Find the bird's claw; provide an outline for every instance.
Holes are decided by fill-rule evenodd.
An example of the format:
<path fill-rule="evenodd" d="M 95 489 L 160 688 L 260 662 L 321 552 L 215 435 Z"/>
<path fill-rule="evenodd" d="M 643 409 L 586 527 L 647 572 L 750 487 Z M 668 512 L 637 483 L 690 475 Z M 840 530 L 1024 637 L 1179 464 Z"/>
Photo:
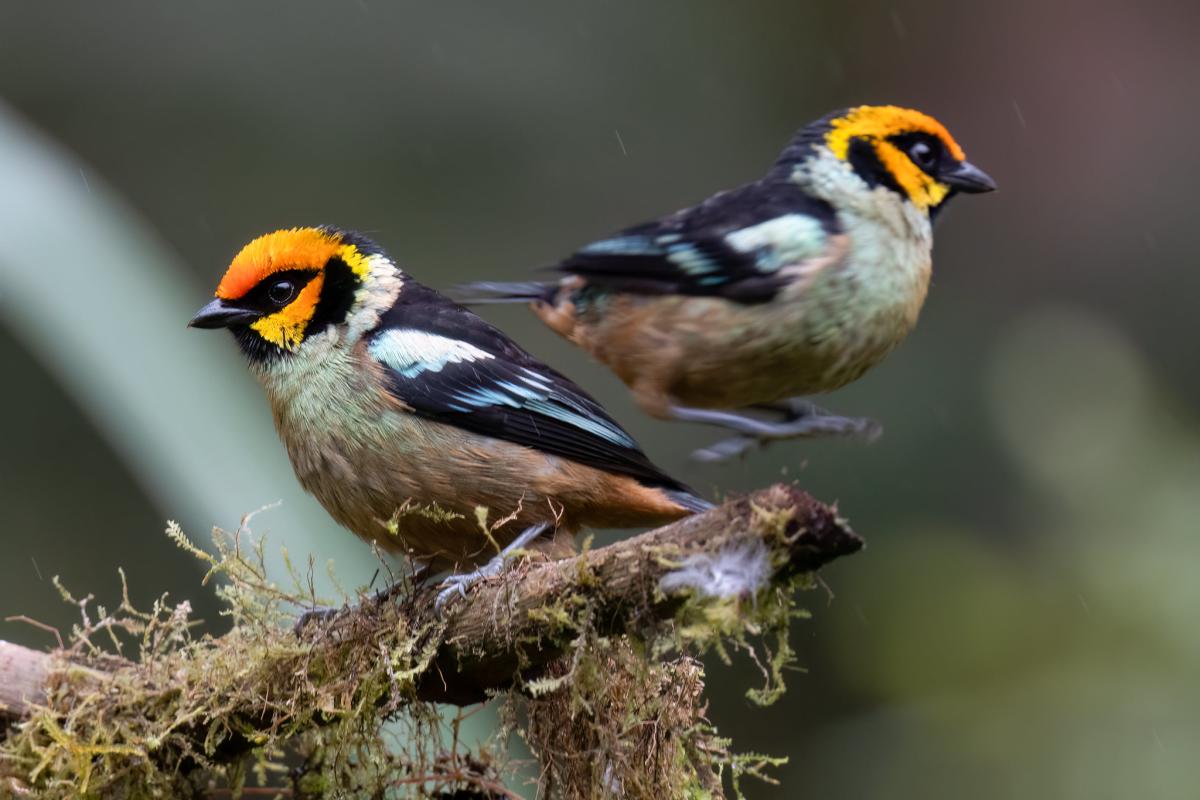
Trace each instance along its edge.
<path fill-rule="evenodd" d="M 495 556 L 482 566 L 470 572 L 450 575 L 441 582 L 442 588 L 435 599 L 434 608 L 437 615 L 441 617 L 445 606 L 456 593 L 465 599 L 467 595 L 467 589 L 482 580 L 500 574 L 508 558 L 549 528 L 550 523 L 538 523 L 527 528 Z"/>
<path fill-rule="evenodd" d="M 311 623 L 316 622 L 325 623 L 332 619 L 341 613 L 345 609 L 325 606 L 316 606 L 301 613 L 293 627 L 293 631 L 295 635 L 300 636 L 304 629 Z"/>
<path fill-rule="evenodd" d="M 471 572 L 451 575 L 444 579 L 441 584 L 442 588 L 435 599 L 434 606 L 436 613 L 441 616 L 447 604 L 456 594 L 465 600 L 467 596 L 467 589 L 482 580 L 499 574 L 504 562 L 503 556 L 497 556 L 482 567 Z"/>
<path fill-rule="evenodd" d="M 730 460 L 776 441 L 797 438 L 848 437 L 858 438 L 868 443 L 875 441 L 882 433 L 882 426 L 875 420 L 868 418 L 844 417 L 823 412 L 816 412 L 802 415 L 785 423 L 773 424 L 770 432 L 757 435 L 742 434 L 719 441 L 707 447 L 692 452 L 693 460 L 709 463 L 718 463 Z"/>

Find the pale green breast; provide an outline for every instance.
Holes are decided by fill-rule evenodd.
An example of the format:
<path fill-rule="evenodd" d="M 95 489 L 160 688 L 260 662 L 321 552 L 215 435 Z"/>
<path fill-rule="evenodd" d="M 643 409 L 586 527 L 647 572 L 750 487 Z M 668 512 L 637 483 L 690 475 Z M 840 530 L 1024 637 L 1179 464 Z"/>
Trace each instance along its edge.
<path fill-rule="evenodd" d="M 386 406 L 383 396 L 371 380 L 372 374 L 364 368 L 361 347 L 341 347 L 335 330 L 307 340 L 298 353 L 269 364 L 258 374 L 267 392 L 281 435 L 291 447 L 290 439 L 303 439 L 306 444 L 320 445 L 328 441 L 355 442 L 373 439 L 386 433 L 381 427 L 382 412 Z"/>
<path fill-rule="evenodd" d="M 846 251 L 843 257 L 820 271 L 807 286 L 795 285 L 782 292 L 780 302 L 790 309 L 806 339 L 815 345 L 827 340 L 839 350 L 852 351 L 859 347 L 871 348 L 875 342 L 893 345 L 905 336 L 914 326 L 927 292 L 931 270 L 931 240 L 926 236 L 899 235 L 891 225 L 881 224 L 879 219 L 843 212 L 840 217 L 845 233 Z"/>

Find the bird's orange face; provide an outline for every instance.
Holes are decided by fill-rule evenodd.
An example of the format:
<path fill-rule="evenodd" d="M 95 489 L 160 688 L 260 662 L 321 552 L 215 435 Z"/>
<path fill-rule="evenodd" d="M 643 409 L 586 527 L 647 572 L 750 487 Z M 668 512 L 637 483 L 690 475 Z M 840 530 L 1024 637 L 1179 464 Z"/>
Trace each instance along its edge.
<path fill-rule="evenodd" d="M 878 180 L 906 197 L 919 208 L 927 211 L 938 206 L 955 191 L 980 192 L 994 190 L 995 184 L 986 174 L 966 161 L 963 150 L 943 125 L 932 117 L 915 110 L 894 106 L 858 106 L 830 119 L 824 143 L 836 157 L 849 162 L 860 175 Z"/>
<path fill-rule="evenodd" d="M 215 291 L 216 299 L 197 314 L 189 325 L 204 328 L 229 327 L 244 345 L 255 345 L 256 341 L 282 351 L 293 351 L 302 343 L 314 322 L 339 322 L 353 301 L 354 290 L 369 274 L 369 255 L 337 229 L 311 227 L 280 230 L 260 237 L 247 244 L 235 257 Z"/>

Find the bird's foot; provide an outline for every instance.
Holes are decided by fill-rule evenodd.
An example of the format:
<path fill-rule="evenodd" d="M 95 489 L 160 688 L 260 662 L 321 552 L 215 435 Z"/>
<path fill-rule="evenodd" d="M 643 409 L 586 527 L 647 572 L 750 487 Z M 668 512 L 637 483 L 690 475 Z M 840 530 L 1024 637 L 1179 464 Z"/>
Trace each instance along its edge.
<path fill-rule="evenodd" d="M 336 607 L 316 606 L 303 612 L 292 627 L 295 635 L 300 636 L 305 628 L 311 623 L 326 623 L 348 609 L 348 606 Z"/>
<path fill-rule="evenodd" d="M 739 456 L 773 441 L 799 438 L 852 437 L 873 441 L 881 434 L 882 428 L 878 422 L 868 418 L 839 416 L 800 398 L 796 398 L 756 407 L 782 416 L 782 421 L 768 421 L 737 413 L 706 409 L 672 408 L 677 419 L 720 425 L 738 431 L 738 435 L 693 452 L 693 459 L 708 462 L 721 462 Z"/>
<path fill-rule="evenodd" d="M 374 591 L 369 597 L 376 606 L 381 606 L 397 597 L 411 593 L 414 586 L 426 577 L 427 567 L 422 564 L 414 565 L 412 575 L 405 578 L 398 579 L 386 587 Z M 361 606 L 348 604 L 340 607 L 316 606 L 303 612 L 298 618 L 292 630 L 298 635 L 310 624 L 315 623 L 325 624 L 341 614 Z"/>
<path fill-rule="evenodd" d="M 456 595 L 466 598 L 468 588 L 480 581 L 499 574 L 503 567 L 504 561 L 499 555 L 491 560 L 481 567 L 470 572 L 453 574 L 445 578 L 440 584 L 441 588 L 435 600 L 434 606 L 438 616 L 442 615 L 448 602 Z"/>
<path fill-rule="evenodd" d="M 376 605 L 381 606 L 397 597 L 411 594 L 415 584 L 415 578 L 402 578 L 380 589 L 374 591 L 373 596 L 373 600 Z"/>
<path fill-rule="evenodd" d="M 522 548 L 550 527 L 550 523 L 539 523 L 526 529 L 487 563 L 470 572 L 453 574 L 445 578 L 441 583 L 441 588 L 434 602 L 435 611 L 441 616 L 447 603 L 456 595 L 466 598 L 467 589 L 482 580 L 500 574 L 507 560 L 513 553 Z"/>

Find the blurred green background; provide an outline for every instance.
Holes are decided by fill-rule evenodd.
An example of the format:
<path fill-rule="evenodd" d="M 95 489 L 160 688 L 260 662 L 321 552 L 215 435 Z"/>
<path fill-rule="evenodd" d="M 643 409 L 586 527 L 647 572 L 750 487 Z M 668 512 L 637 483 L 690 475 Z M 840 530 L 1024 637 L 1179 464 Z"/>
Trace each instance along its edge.
<path fill-rule="evenodd" d="M 788 476 L 842 509 L 870 547 L 823 573 L 831 593 L 808 596 L 816 616 L 793 634 L 806 669 L 778 706 L 758 711 L 741 696 L 753 672 L 711 666 L 712 719 L 740 747 L 791 756 L 780 787 L 751 786 L 752 797 L 1195 798 L 1200 782 L 1200 444 L 1195 306 L 1200 295 L 1195 189 L 1200 177 L 1200 6 L 1193 2 L 778 2 L 338 3 L 29 3 L 0 0 L 0 46 L 0 615 L 27 614 L 63 626 L 73 620 L 48 578 L 113 601 L 122 565 L 139 601 L 169 590 L 211 619 L 216 610 L 194 564 L 161 534 L 165 518 L 179 518 L 194 537 L 282 497 L 254 526 L 297 554 L 333 559 L 350 582 L 370 579 L 371 556 L 296 488 L 259 392 L 230 339 L 183 329 L 242 243 L 275 227 L 328 222 L 370 232 L 418 278 L 432 284 L 523 275 L 593 238 L 759 176 L 796 127 L 834 108 L 868 101 L 914 105 L 940 118 L 1002 191 L 957 202 L 938 224 L 934 287 L 917 333 L 879 369 L 827 401 L 837 410 L 879 417 L 887 429 L 880 442 L 777 446 L 729 468 L 690 465 L 685 454 L 716 432 L 653 422 L 638 412 L 614 378 L 544 331 L 520 308 L 497 309 L 489 318 L 592 390 L 664 466 L 705 490 L 742 491 Z M 0 622 L 0 638 L 46 645 L 44 632 Z"/>

